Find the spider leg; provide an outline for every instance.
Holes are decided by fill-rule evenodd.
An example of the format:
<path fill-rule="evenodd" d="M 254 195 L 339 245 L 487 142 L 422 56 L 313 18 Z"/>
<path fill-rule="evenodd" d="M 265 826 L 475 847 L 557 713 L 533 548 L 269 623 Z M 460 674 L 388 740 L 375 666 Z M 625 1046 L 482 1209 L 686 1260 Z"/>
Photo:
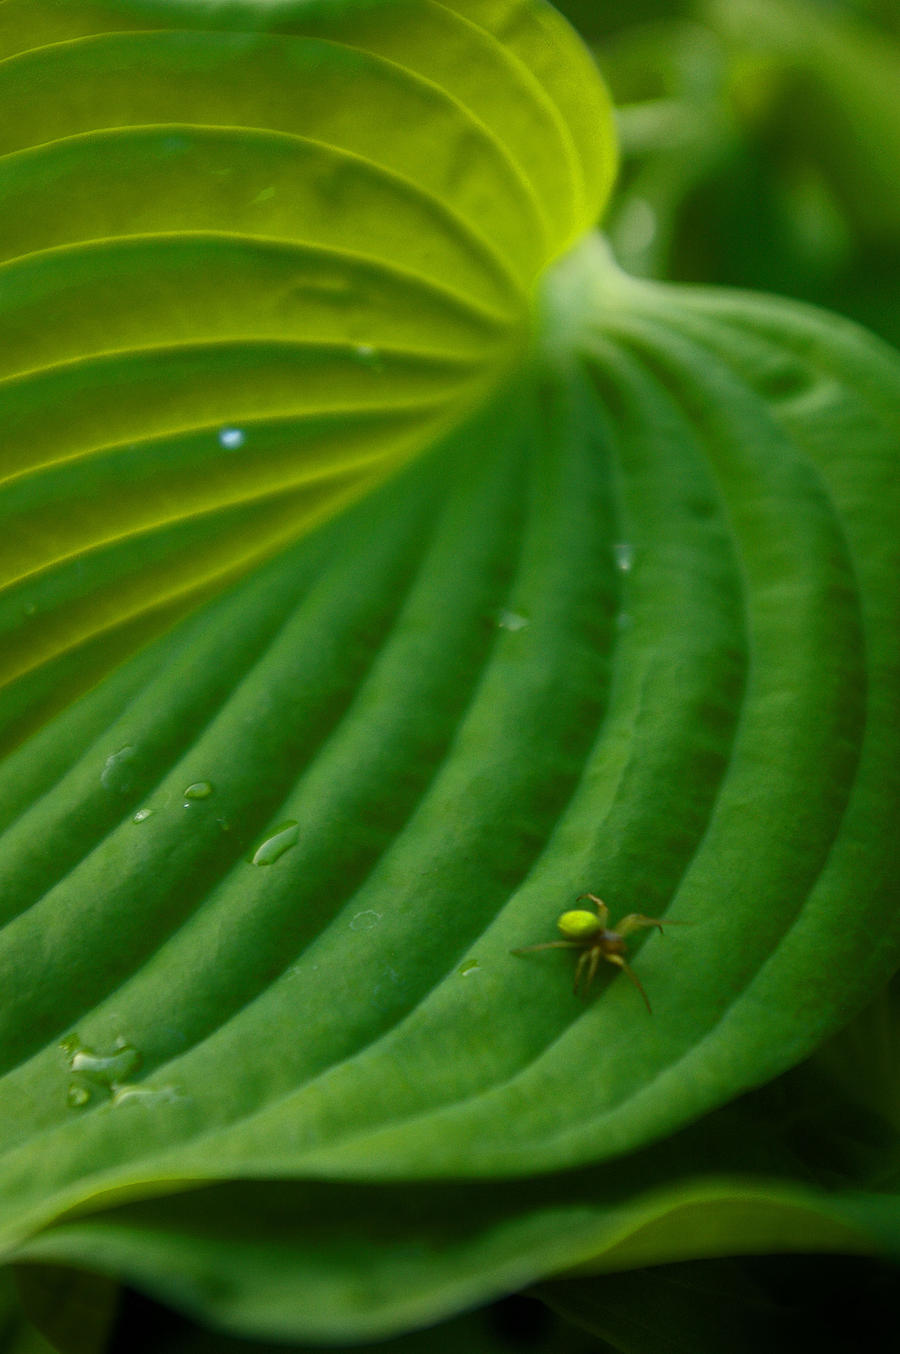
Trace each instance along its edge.
<path fill-rule="evenodd" d="M 518 955 L 544 950 L 558 948 L 583 948 L 579 942 L 569 941 L 552 941 L 514 949 L 510 951 L 511 954 Z"/>
<path fill-rule="evenodd" d="M 604 955 L 599 945 L 593 947 L 586 953 L 587 965 L 587 979 L 585 985 L 585 993 L 589 991 L 595 979 L 600 960 Z"/>
<path fill-rule="evenodd" d="M 585 949 L 583 952 L 576 965 L 573 989 L 573 992 L 577 994 L 583 972 L 590 959 L 592 951 Z M 590 978 L 587 985 L 589 988 Z"/>
<path fill-rule="evenodd" d="M 658 919 L 650 918 L 643 915 L 632 913 L 622 918 L 613 928 L 617 934 L 624 937 L 637 930 L 647 927 L 657 927 L 662 934 L 663 925 L 680 924 Z"/>
<path fill-rule="evenodd" d="M 606 904 L 598 897 L 590 893 L 580 895 L 576 901 L 590 900 L 595 905 L 601 925 L 604 929 L 608 929 L 609 919 L 609 910 Z"/>
<path fill-rule="evenodd" d="M 623 970 L 640 993 L 647 1007 L 648 1011 L 652 1014 L 652 1009 L 646 993 L 642 985 L 636 975 L 626 961 L 617 955 L 604 955 L 606 961 L 619 967 Z"/>

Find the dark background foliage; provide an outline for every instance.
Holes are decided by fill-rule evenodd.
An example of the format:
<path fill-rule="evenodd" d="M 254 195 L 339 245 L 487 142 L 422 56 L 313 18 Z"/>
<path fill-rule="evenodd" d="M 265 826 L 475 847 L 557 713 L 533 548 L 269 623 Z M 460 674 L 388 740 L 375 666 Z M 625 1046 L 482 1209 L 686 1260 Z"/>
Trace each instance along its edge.
<path fill-rule="evenodd" d="M 622 263 L 632 272 L 666 279 L 769 290 L 822 305 L 854 318 L 896 344 L 900 339 L 900 237 L 894 169 L 900 129 L 895 90 L 900 71 L 900 9 L 895 0 L 789 0 L 784 4 L 698 0 L 638 0 L 624 5 L 605 0 L 563 0 L 560 7 L 591 43 L 620 110 L 623 166 L 609 227 Z M 884 104 L 879 143 L 865 135 L 859 103 Z M 846 81 L 836 67 L 841 52 L 855 71 Z"/>

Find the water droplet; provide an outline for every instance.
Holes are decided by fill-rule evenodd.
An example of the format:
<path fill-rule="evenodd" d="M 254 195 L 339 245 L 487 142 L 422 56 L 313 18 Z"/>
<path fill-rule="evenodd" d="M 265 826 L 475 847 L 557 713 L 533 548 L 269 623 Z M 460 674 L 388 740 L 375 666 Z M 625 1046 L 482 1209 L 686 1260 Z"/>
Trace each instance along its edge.
<path fill-rule="evenodd" d="M 90 1102 L 91 1098 L 90 1092 L 86 1087 L 73 1083 L 69 1087 L 67 1092 L 66 1103 L 69 1108 L 77 1109 L 82 1108 Z"/>
<path fill-rule="evenodd" d="M 142 1061 L 139 1051 L 122 1038 L 117 1039 L 112 1053 L 101 1054 L 81 1045 L 78 1035 L 74 1034 L 62 1041 L 60 1046 L 65 1053 L 69 1070 L 81 1074 L 90 1081 L 111 1089 L 138 1071 Z"/>
<path fill-rule="evenodd" d="M 382 918 L 380 914 L 373 910 L 365 910 L 355 915 L 350 923 L 350 929 L 356 931 L 364 931 L 372 929 L 377 926 Z"/>
<path fill-rule="evenodd" d="M 154 812 L 153 808 L 146 807 L 137 811 L 133 816 L 132 821 L 136 824 L 146 821 Z"/>
<path fill-rule="evenodd" d="M 137 1050 L 129 1045 L 122 1043 L 113 1054 L 103 1055 L 97 1054 L 85 1049 L 73 1054 L 70 1060 L 70 1066 L 72 1070 L 94 1077 L 111 1085 L 118 1082 L 121 1077 L 133 1074 L 140 1066 L 141 1058 Z"/>
<path fill-rule="evenodd" d="M 262 204 L 270 200 L 276 196 L 276 190 L 274 186 L 270 186 L 261 190 L 252 200 L 251 205 L 255 205 Z"/>
<path fill-rule="evenodd" d="M 616 566 L 621 572 L 628 572 L 632 569 L 634 562 L 634 547 L 627 543 L 620 542 L 613 545 L 613 553 Z"/>
<path fill-rule="evenodd" d="M 190 141 L 186 136 L 178 134 L 173 134 L 165 137 L 160 144 L 159 151 L 160 156 L 179 154 L 186 152 L 190 147 Z"/>
<path fill-rule="evenodd" d="M 149 1105 L 158 1104 L 170 1104 L 185 1098 L 173 1086 L 169 1085 L 158 1087 L 140 1084 L 124 1084 L 117 1087 L 114 1091 L 111 1102 L 114 1108 L 128 1103 Z"/>
<path fill-rule="evenodd" d="M 499 628 L 513 632 L 517 632 L 527 627 L 530 623 L 528 618 L 518 613 L 504 609 L 498 613 L 496 623 Z"/>
<path fill-rule="evenodd" d="M 625 612 L 621 612 L 617 614 L 615 623 L 618 630 L 623 631 L 629 629 L 632 623 L 632 619 L 629 613 Z"/>
<path fill-rule="evenodd" d="M 23 606 L 23 614 L 27 617 L 33 617 L 36 613 L 37 607 L 35 602 L 31 601 L 26 601 Z"/>
<path fill-rule="evenodd" d="M 480 962 L 473 958 L 465 961 L 458 969 L 458 973 L 462 976 L 467 976 L 480 968 Z"/>
<path fill-rule="evenodd" d="M 190 784 L 183 792 L 185 800 L 192 801 L 203 800 L 210 797 L 213 792 L 213 786 L 211 782 L 207 781 L 200 781 Z"/>
<path fill-rule="evenodd" d="M 355 345 L 354 351 L 357 357 L 362 364 L 374 370 L 381 370 L 383 366 L 382 356 L 380 350 L 372 344 L 366 343 L 360 343 Z"/>
<path fill-rule="evenodd" d="M 236 450 L 242 447 L 246 440 L 246 435 L 244 431 L 235 427 L 223 427 L 218 434 L 218 440 L 221 446 L 227 450 Z"/>
<path fill-rule="evenodd" d="M 127 793 L 131 788 L 133 780 L 132 770 L 128 765 L 136 755 L 136 748 L 131 745 L 126 745 L 106 758 L 100 778 L 103 788 L 121 793 Z"/>
<path fill-rule="evenodd" d="M 292 847 L 297 843 L 299 836 L 299 824 L 294 820 L 289 820 L 277 826 L 255 849 L 250 858 L 250 863 L 259 866 L 268 866 L 275 862 Z"/>

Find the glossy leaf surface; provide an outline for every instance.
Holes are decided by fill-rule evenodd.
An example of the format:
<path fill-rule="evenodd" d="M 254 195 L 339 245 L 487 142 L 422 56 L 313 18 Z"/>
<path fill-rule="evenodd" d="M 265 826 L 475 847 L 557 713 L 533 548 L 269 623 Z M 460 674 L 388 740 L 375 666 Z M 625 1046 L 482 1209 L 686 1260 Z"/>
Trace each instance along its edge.
<path fill-rule="evenodd" d="M 10 259 L 0 271 L 10 366 L 1 384 L 11 461 L 0 507 L 6 529 L 10 752 L 0 771 L 4 1246 L 11 1258 L 90 1264 L 238 1329 L 296 1338 L 348 1338 L 401 1329 L 582 1261 L 613 1268 L 682 1257 L 687 1234 L 714 1253 L 764 1246 L 863 1249 L 897 1242 L 876 1187 L 836 1203 L 791 1179 L 778 1154 L 744 1152 L 740 1118 L 706 1130 L 704 1116 L 797 1063 L 854 1014 L 891 973 L 900 946 L 891 845 L 898 799 L 896 520 L 900 390 L 897 356 L 852 326 L 780 301 L 637 284 L 618 273 L 595 237 L 559 257 L 594 219 L 610 179 L 605 100 L 580 47 L 548 7 L 525 3 L 21 5 L 0 5 L 0 97 L 12 110 L 0 172 Z M 691 923 L 635 942 L 632 959 L 655 1012 L 609 967 L 589 1001 L 571 995 L 571 954 L 510 954 L 553 937 L 556 915 L 588 888 L 612 908 Z"/>

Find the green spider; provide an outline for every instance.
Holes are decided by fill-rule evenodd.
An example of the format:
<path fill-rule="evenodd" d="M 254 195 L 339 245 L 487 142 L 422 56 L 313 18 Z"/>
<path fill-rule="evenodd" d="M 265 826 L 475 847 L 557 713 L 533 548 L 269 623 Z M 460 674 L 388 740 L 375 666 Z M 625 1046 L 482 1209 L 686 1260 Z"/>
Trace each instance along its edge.
<path fill-rule="evenodd" d="M 649 1000 L 641 983 L 623 956 L 627 949 L 625 938 L 635 931 L 647 927 L 656 927 L 662 932 L 663 925 L 684 924 L 680 922 L 660 920 L 633 913 L 624 917 L 611 928 L 609 924 L 609 908 L 597 895 L 586 893 L 575 901 L 589 900 L 595 904 L 597 915 L 583 908 L 564 912 L 557 921 L 557 926 L 564 939 L 515 949 L 511 953 L 518 955 L 554 948 L 569 948 L 583 950 L 575 969 L 574 992 L 578 991 L 582 976 L 586 973 L 585 994 L 594 981 L 601 959 L 623 970 L 641 994 L 648 1010 L 652 1014 Z"/>

